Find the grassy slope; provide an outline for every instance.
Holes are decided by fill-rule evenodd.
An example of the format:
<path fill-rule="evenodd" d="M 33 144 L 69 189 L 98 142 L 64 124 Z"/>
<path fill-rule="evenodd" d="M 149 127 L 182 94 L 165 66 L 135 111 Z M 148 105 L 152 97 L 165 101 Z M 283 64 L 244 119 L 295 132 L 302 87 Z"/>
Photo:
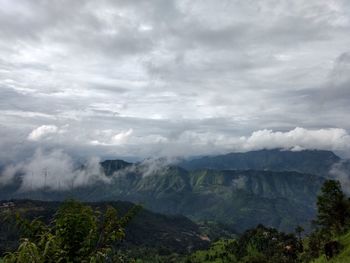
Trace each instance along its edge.
<path fill-rule="evenodd" d="M 332 259 L 328 261 L 324 255 L 317 259 L 318 260 L 313 261 L 313 263 L 349 263 L 350 261 L 350 232 L 345 235 L 339 238 L 340 243 L 344 246 L 344 247 L 340 254 Z"/>

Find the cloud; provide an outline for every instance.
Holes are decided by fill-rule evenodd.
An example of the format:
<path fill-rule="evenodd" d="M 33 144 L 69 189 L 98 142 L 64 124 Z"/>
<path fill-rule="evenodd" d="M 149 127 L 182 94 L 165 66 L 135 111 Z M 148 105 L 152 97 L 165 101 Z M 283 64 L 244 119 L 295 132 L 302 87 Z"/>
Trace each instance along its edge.
<path fill-rule="evenodd" d="M 252 149 L 258 149 L 267 148 L 265 149 L 282 148 L 295 150 L 306 149 L 323 149 L 338 150 L 347 149 L 350 145 L 350 137 L 346 130 L 337 128 L 310 130 L 298 127 L 288 132 L 275 132 L 271 130 L 261 130 L 253 132 L 252 135 L 246 138 L 242 136 L 243 145 L 243 149 L 249 150 Z"/>
<path fill-rule="evenodd" d="M 181 134 L 177 137 L 163 142 L 159 147 L 160 152 L 158 154 L 161 156 L 183 156 L 215 154 L 231 152 L 244 152 L 253 150 L 268 149 L 274 149 L 278 148 L 295 151 L 299 151 L 305 149 L 330 150 L 337 151 L 346 151 L 350 146 L 350 136 L 346 130 L 337 128 L 319 129 L 307 129 L 298 127 L 288 131 L 275 131 L 266 129 L 255 131 L 249 136 L 234 136 L 223 133 L 215 133 L 205 132 L 201 133 L 188 131 Z"/>
<path fill-rule="evenodd" d="M 155 136 L 140 140 L 130 129 L 118 133 L 118 140 L 112 144 L 112 139 L 115 134 L 113 130 L 104 130 L 98 134 L 106 141 L 97 145 L 78 144 L 78 146 L 66 147 L 70 153 L 58 148 L 50 149 L 41 148 L 36 150 L 32 149 L 26 151 L 27 154 L 34 150 L 33 156 L 24 156 L 25 161 L 14 160 L 11 165 L 6 165 L 0 176 L 0 184 L 5 185 L 11 183 L 18 174 L 22 175 L 21 191 L 28 191 L 46 188 L 53 190 L 68 190 L 74 187 L 88 186 L 96 182 L 108 183 L 114 178 L 107 178 L 99 166 L 100 160 L 92 155 L 98 153 L 108 159 L 113 159 L 134 156 L 152 156 L 152 158 L 147 158 L 136 166 L 127 167 L 127 171 L 137 171 L 145 176 L 166 171 L 169 165 L 177 162 L 179 158 L 197 155 L 206 155 L 233 152 L 244 152 L 252 150 L 281 148 L 281 149 L 297 151 L 304 149 L 311 149 L 343 151 L 350 147 L 350 136 L 346 130 L 338 128 L 316 129 L 308 129 L 298 127 L 288 131 L 275 131 L 266 129 L 254 131 L 248 136 L 236 136 L 223 133 L 198 132 L 188 131 L 170 135 L 161 140 Z M 345 188 L 349 186 L 349 163 L 335 165 L 330 172 L 341 181 Z M 84 156 L 83 170 L 77 166 L 76 156 Z M 124 173 L 126 171 L 119 171 L 114 177 Z M 242 182 L 238 180 L 236 183 L 239 188 Z M 139 143 L 148 146 L 140 148 Z"/>
<path fill-rule="evenodd" d="M 29 160 L 19 163 L 14 166 L 8 166 L 2 174 L 0 178 L 0 182 L 3 184 L 8 184 L 12 182 L 16 174 L 20 174 L 22 179 L 20 189 L 19 191 L 31 191 L 39 189 L 46 189 L 62 191 L 72 189 L 72 188 L 85 186 L 99 182 L 103 182 L 108 183 L 110 179 L 106 177 L 100 167 L 100 162 L 99 158 L 89 158 L 84 164 L 82 169 L 76 167 L 76 164 L 70 156 L 61 150 L 45 151 L 38 149 L 35 153 Z"/>
<path fill-rule="evenodd" d="M 128 130 L 120 132 L 116 134 L 110 135 L 113 131 L 111 130 L 107 130 L 101 131 L 97 133 L 100 138 L 98 138 L 89 142 L 93 145 L 111 146 L 114 145 L 121 145 L 126 144 L 128 140 L 132 134 L 133 133 L 133 129 L 128 129 Z"/>
<path fill-rule="evenodd" d="M 43 125 L 39 127 L 34 129 L 28 136 L 28 140 L 35 141 L 37 141 L 48 135 L 57 133 L 58 131 L 58 127 L 54 125 Z"/>
<path fill-rule="evenodd" d="M 347 160 L 343 160 L 333 165 L 330 171 L 330 175 L 332 175 L 334 179 L 339 180 L 345 193 L 350 194 L 350 162 Z"/>
<path fill-rule="evenodd" d="M 20 168 L 15 165 L 7 165 L 9 166 L 5 167 L 4 171 L 1 172 L 0 179 L 0 185 L 6 185 L 12 183 L 15 178 L 15 176 L 19 169 Z"/>
<path fill-rule="evenodd" d="M 170 168 L 169 164 L 170 165 L 176 163 L 178 160 L 176 158 L 166 157 L 164 158 L 149 158 L 144 160 L 140 163 L 139 163 L 137 167 L 142 174 L 142 176 L 159 175 L 165 174 Z"/>
<path fill-rule="evenodd" d="M 183 156 L 203 155 L 224 153 L 231 152 L 243 152 L 262 149 L 274 149 L 278 148 L 295 151 L 299 151 L 305 149 L 330 150 L 339 152 L 346 151 L 350 146 L 350 136 L 346 130 L 338 128 L 316 129 L 309 129 L 297 127 L 288 131 L 275 131 L 267 129 L 259 130 L 253 132 L 248 136 L 237 136 L 224 133 L 202 132 L 187 131 L 181 132 L 177 135 L 157 138 L 157 136 L 139 138 L 136 136 L 129 137 L 118 149 L 119 154 L 123 152 L 125 155 L 138 151 L 138 156 L 166 157 L 170 159 Z M 150 147 L 144 147 L 140 149 L 139 144 L 146 145 Z M 113 146 L 118 147 L 118 143 Z"/>
<path fill-rule="evenodd" d="M 116 145 L 122 144 L 126 142 L 133 132 L 133 131 L 134 130 L 130 129 L 129 130 L 119 133 L 113 136 L 111 140 L 113 144 L 118 144 Z"/>
<path fill-rule="evenodd" d="M 233 150 L 244 150 L 272 145 L 293 145 L 294 149 L 315 145 L 295 138 L 297 130 L 290 135 L 293 143 L 281 140 L 297 127 L 310 131 L 338 128 L 348 133 L 350 129 L 349 85 L 350 81 L 349 53 L 350 27 L 349 0 L 326 1 L 312 0 L 279 1 L 269 0 L 256 2 L 250 0 L 228 1 L 192 1 L 182 0 L 167 2 L 157 0 L 143 1 L 49 1 L 1 1 L 0 17 L 0 146 L 10 151 L 0 154 L 0 162 L 22 160 L 33 154 L 38 143 L 45 149 L 61 148 L 75 156 L 131 156 L 138 159 L 150 156 L 215 153 Z M 325 143 L 318 139 L 323 144 L 319 147 L 333 147 L 335 143 Z M 309 140 L 316 142 L 315 136 L 306 131 Z M 240 141 L 241 136 L 247 138 L 254 134 L 249 141 Z M 344 149 L 344 154 L 350 155 L 350 149 Z M 262 138 L 270 143 L 263 143 Z"/>

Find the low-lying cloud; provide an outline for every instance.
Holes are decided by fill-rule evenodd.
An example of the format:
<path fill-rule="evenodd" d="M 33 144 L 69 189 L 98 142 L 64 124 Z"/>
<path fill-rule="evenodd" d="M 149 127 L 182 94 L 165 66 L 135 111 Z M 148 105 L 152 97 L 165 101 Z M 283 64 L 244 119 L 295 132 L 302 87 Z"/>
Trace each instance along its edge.
<path fill-rule="evenodd" d="M 266 129 L 253 132 L 250 136 L 235 137 L 222 134 L 202 133 L 187 131 L 175 137 L 168 136 L 154 144 L 153 140 L 147 141 L 147 136 L 143 144 L 149 143 L 150 148 L 138 153 L 139 157 L 148 156 L 143 161 L 116 172 L 111 177 L 107 177 L 100 165 L 100 159 L 91 154 L 85 155 L 86 161 L 78 165 L 75 156 L 63 149 L 52 149 L 38 148 L 32 156 L 22 161 L 15 161 L 3 168 L 0 178 L 0 186 L 12 183 L 17 176 L 21 176 L 21 184 L 20 191 L 30 191 L 40 189 L 48 189 L 56 191 L 63 191 L 79 187 L 89 186 L 97 182 L 110 183 L 114 178 L 129 172 L 135 172 L 143 176 L 161 174 L 169 169 L 169 165 L 177 162 L 179 158 L 217 153 L 240 152 L 263 149 L 273 149 L 278 148 L 287 150 L 298 151 L 305 149 L 311 149 L 341 151 L 350 148 L 350 135 L 343 129 L 338 128 L 320 129 L 307 129 L 298 127 L 289 131 L 275 131 Z M 141 139 L 130 129 L 117 133 L 118 143 L 112 145 L 90 145 L 90 147 L 102 147 L 101 151 L 113 147 L 121 154 L 127 155 L 129 149 L 137 149 Z M 36 143 L 41 140 L 47 143 L 50 139 L 48 134 L 58 137 L 63 136 L 69 136 L 69 132 L 60 133 L 58 127 L 54 128 L 46 125 L 33 130 L 29 135 L 37 138 Z M 345 189 L 350 189 L 349 164 L 346 162 L 337 164 L 331 169 L 330 173 L 341 182 Z M 115 137 L 113 130 L 104 131 L 105 136 L 102 140 Z M 153 155 L 155 146 L 159 149 L 158 153 Z M 237 188 L 243 182 L 237 180 Z M 118 155 L 108 158 L 117 160 Z M 77 145 L 78 150 L 83 145 Z M 88 152 L 94 152 L 91 148 Z M 90 136 L 84 139 L 89 140 Z"/>
<path fill-rule="evenodd" d="M 192 129 L 186 129 L 183 131 L 174 131 L 174 133 L 156 133 L 143 135 L 142 130 L 130 128 L 121 130 L 107 129 L 95 129 L 92 133 L 84 131 L 84 128 L 78 129 L 70 126 L 60 127 L 52 125 L 46 125 L 33 129 L 27 136 L 25 145 L 31 145 L 35 150 L 40 142 L 40 147 L 51 149 L 59 148 L 65 150 L 75 157 L 88 158 L 95 156 L 114 158 L 130 157 L 137 160 L 160 158 L 165 157 L 169 158 L 186 157 L 201 155 L 208 155 L 232 152 L 243 152 L 262 149 L 273 149 L 278 148 L 295 151 L 306 149 L 331 150 L 344 153 L 349 152 L 350 146 L 350 135 L 345 129 L 337 128 L 311 129 L 299 127 L 285 131 L 277 131 L 270 129 L 265 129 L 254 131 L 248 136 L 239 136 L 221 131 L 215 132 Z M 19 146 L 18 151 L 22 151 Z"/>
<path fill-rule="evenodd" d="M 14 180 L 16 176 L 21 176 L 21 182 L 20 191 L 31 191 L 39 189 L 46 189 L 62 191 L 78 187 L 87 186 L 99 182 L 104 182 L 108 183 L 109 179 L 105 175 L 100 166 L 100 160 L 97 158 L 90 158 L 80 167 L 78 167 L 71 157 L 62 150 L 54 150 L 49 152 L 38 149 L 32 157 L 27 161 L 22 162 L 15 165 L 11 165 L 6 168 L 0 178 L 0 183 L 5 184 L 9 184 Z"/>
<path fill-rule="evenodd" d="M 287 150 L 298 151 L 305 149 L 344 151 L 348 150 L 350 146 L 350 136 L 346 130 L 338 128 L 320 129 L 307 129 L 298 127 L 289 131 L 274 131 L 269 129 L 265 129 L 252 132 L 251 136 L 244 136 L 238 137 L 220 133 L 203 133 L 188 131 L 184 132 L 178 138 L 168 140 L 162 143 L 163 147 L 163 154 L 173 156 L 187 156 L 203 154 L 207 154 L 231 152 L 244 152 L 253 150 L 268 149 L 274 149 L 279 148 Z M 132 143 L 132 138 L 129 139 Z"/>
<path fill-rule="evenodd" d="M 347 160 L 343 160 L 338 163 L 334 164 L 329 172 L 332 177 L 340 182 L 342 186 L 342 188 L 346 194 L 350 195 L 350 162 Z"/>

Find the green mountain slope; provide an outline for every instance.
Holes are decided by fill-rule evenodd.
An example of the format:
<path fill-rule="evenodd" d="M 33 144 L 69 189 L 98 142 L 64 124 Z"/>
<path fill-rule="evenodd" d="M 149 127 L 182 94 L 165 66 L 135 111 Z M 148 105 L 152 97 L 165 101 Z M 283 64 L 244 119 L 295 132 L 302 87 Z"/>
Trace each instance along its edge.
<path fill-rule="evenodd" d="M 70 197 L 85 201 L 110 201 L 121 200 L 144 204 L 146 208 L 156 212 L 168 214 L 181 214 L 197 221 L 216 221 L 229 224 L 242 231 L 255 226 L 260 223 L 286 231 L 292 231 L 296 225 L 303 225 L 307 230 L 309 222 L 315 215 L 316 196 L 324 180 L 323 176 L 320 176 L 292 171 L 280 171 L 281 169 L 311 171 L 315 172 L 327 169 L 340 160 L 334 153 L 325 151 L 304 151 L 296 152 L 273 150 L 265 150 L 239 154 L 232 154 L 216 157 L 208 157 L 208 166 L 212 166 L 218 160 L 225 160 L 219 164 L 226 168 L 238 168 L 225 170 L 203 168 L 195 170 L 187 170 L 178 166 L 165 166 L 161 163 L 145 164 L 133 164 L 118 160 L 108 160 L 101 163 L 102 168 L 107 176 L 111 178 L 110 184 L 99 182 L 92 185 L 63 191 L 53 191 L 49 189 L 43 189 L 30 192 L 17 191 L 20 182 L 0 188 L 0 199 L 19 198 L 27 198 L 39 200 L 63 200 Z M 245 169 L 247 167 L 253 170 L 236 170 L 240 168 Z"/>
<path fill-rule="evenodd" d="M 241 231 L 255 226 L 260 223 L 287 231 L 293 230 L 296 225 L 301 224 L 308 228 L 308 223 L 315 214 L 315 202 L 317 194 L 324 179 L 313 175 L 289 172 L 256 171 L 252 170 L 242 171 L 226 170 L 228 171 L 208 170 L 187 171 L 175 166 L 168 166 L 144 177 L 143 170 L 139 167 L 119 171 L 118 175 L 112 177 L 111 183 L 107 184 L 101 183 L 87 187 L 77 188 L 71 191 L 57 192 L 44 190 L 27 193 L 16 192 L 11 195 L 12 198 L 26 198 L 46 200 L 61 200 L 70 197 L 86 201 L 117 200 L 123 200 L 141 204 L 153 211 L 168 214 L 181 214 L 197 221 L 216 221 L 229 224 Z"/>

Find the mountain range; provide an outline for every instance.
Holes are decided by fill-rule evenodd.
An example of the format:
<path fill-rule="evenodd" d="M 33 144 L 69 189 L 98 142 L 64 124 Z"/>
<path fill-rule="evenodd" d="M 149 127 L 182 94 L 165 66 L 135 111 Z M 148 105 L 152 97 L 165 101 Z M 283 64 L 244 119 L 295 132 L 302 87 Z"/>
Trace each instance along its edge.
<path fill-rule="evenodd" d="M 68 191 L 53 191 L 49 189 L 45 189 L 24 193 L 16 191 L 14 186 L 8 186 L 0 191 L 0 198 L 28 198 L 44 200 L 62 200 L 68 197 L 72 197 L 85 201 L 106 201 L 123 200 L 141 204 L 146 208 L 156 212 L 167 214 L 180 214 L 198 222 L 213 221 L 228 224 L 240 231 L 253 227 L 260 223 L 286 231 L 292 231 L 296 225 L 303 225 L 307 230 L 309 221 L 314 218 L 316 199 L 321 186 L 325 179 L 331 176 L 330 171 L 333 166 L 345 162 L 331 151 L 304 150 L 296 152 L 276 149 L 256 151 L 244 153 L 233 153 L 211 157 L 204 157 L 180 162 L 176 165 L 166 165 L 160 161 L 139 163 L 129 163 L 122 160 L 106 160 L 101 163 L 101 168 L 107 176 L 111 179 L 109 183 L 98 182 L 93 185 L 75 188 Z"/>
<path fill-rule="evenodd" d="M 318 150 L 289 151 L 280 149 L 274 149 L 272 150 L 262 150 L 246 152 L 231 153 L 215 156 L 208 156 L 185 161 L 179 164 L 182 167 L 189 170 L 203 169 L 230 170 L 244 170 L 249 169 L 260 170 L 283 171 L 294 171 L 302 173 L 307 173 L 322 176 L 328 175 L 333 165 L 340 162 L 341 158 L 333 153 L 332 151 Z"/>

